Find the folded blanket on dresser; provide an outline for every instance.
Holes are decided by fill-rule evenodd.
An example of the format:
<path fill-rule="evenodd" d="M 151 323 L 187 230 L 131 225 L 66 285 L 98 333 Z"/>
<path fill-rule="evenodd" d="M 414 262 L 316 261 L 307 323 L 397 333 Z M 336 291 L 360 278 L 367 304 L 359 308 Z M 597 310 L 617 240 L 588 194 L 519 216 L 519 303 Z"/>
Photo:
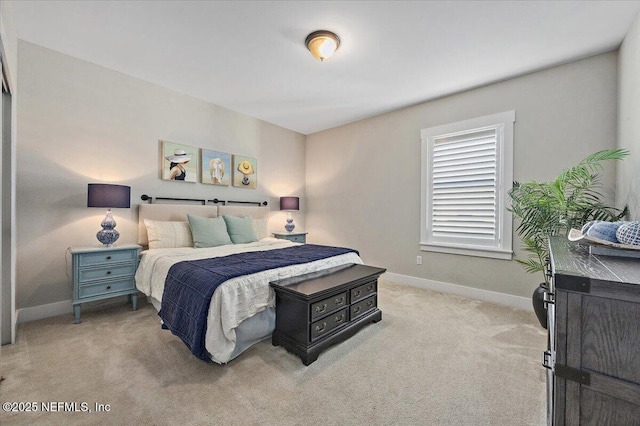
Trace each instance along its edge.
<path fill-rule="evenodd" d="M 359 253 L 354 249 L 307 244 L 281 249 L 234 254 L 228 256 L 189 261 L 182 261 L 171 266 L 166 278 L 164 292 L 162 298 L 162 307 L 159 314 L 163 321 L 163 326 L 182 339 L 196 357 L 205 360 L 210 358 L 205 346 L 205 339 L 208 311 L 213 293 L 218 286 L 228 280 L 243 275 L 248 275 L 272 269 L 310 262 L 352 252 Z"/>

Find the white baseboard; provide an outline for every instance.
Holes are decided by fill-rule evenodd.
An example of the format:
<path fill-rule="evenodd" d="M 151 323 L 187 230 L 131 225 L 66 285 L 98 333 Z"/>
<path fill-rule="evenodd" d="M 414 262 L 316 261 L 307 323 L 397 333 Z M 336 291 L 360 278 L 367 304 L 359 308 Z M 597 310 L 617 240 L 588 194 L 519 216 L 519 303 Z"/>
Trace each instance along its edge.
<path fill-rule="evenodd" d="M 420 278 L 398 274 L 390 272 L 386 272 L 383 276 L 383 278 L 399 284 L 404 285 L 457 295 L 483 301 L 525 310 L 533 311 L 531 299 L 523 297 L 453 284 Z M 67 300 L 49 304 L 26 308 L 18 309 L 16 313 L 17 315 L 17 324 L 33 321 L 60 315 L 73 313 L 72 300 Z M 118 300 L 113 300 L 112 303 L 118 303 Z"/>
<path fill-rule="evenodd" d="M 524 310 L 533 311 L 532 302 L 530 298 L 512 295 L 475 288 L 420 278 L 387 272 L 383 276 L 384 279 L 403 285 L 431 290 L 470 298 Z"/>
<path fill-rule="evenodd" d="M 17 324 L 33 321 L 55 316 L 66 314 L 71 314 L 73 311 L 72 304 L 72 300 L 67 300 L 63 301 L 48 304 L 25 308 L 17 309 Z"/>
<path fill-rule="evenodd" d="M 48 304 L 25 308 L 17 309 L 17 324 L 33 321 L 66 314 L 73 315 L 73 310 L 72 299 Z M 90 302 L 86 302 L 81 305 L 83 312 L 108 306 L 124 303 L 127 301 L 127 296 L 117 296 L 112 298 Z"/>

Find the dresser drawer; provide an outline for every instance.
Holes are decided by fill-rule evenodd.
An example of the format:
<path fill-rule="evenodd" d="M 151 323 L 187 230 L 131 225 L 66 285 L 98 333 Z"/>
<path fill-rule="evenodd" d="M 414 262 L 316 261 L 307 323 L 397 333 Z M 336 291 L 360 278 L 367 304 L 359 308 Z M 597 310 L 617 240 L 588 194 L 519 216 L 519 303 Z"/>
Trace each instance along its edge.
<path fill-rule="evenodd" d="M 373 281 L 368 283 L 367 283 L 351 290 L 351 302 L 352 304 L 357 301 L 365 298 L 377 292 L 377 281 Z"/>
<path fill-rule="evenodd" d="M 120 251 L 96 252 L 79 254 L 79 266 L 81 267 L 97 265 L 104 265 L 125 262 L 132 262 L 137 260 L 138 250 L 122 250 Z"/>
<path fill-rule="evenodd" d="M 135 282 L 131 277 L 126 279 L 109 281 L 97 283 L 90 285 L 79 286 L 79 299 L 102 295 L 135 289 Z"/>
<path fill-rule="evenodd" d="M 366 313 L 371 310 L 377 306 L 377 296 L 373 295 L 350 306 L 350 311 L 351 315 L 349 320 L 352 320 Z"/>
<path fill-rule="evenodd" d="M 328 334 L 332 330 L 337 328 L 344 324 L 348 323 L 348 309 L 344 309 L 311 324 L 310 336 L 312 342 Z"/>
<path fill-rule="evenodd" d="M 113 278 L 126 276 L 127 277 L 132 277 L 135 273 L 136 266 L 133 262 L 132 264 L 118 265 L 95 268 L 80 269 L 78 272 L 78 278 L 81 286 L 84 282 L 108 278 Z"/>
<path fill-rule="evenodd" d="M 300 243 L 305 243 L 306 241 L 305 235 L 292 235 L 285 238 L 293 242 Z"/>
<path fill-rule="evenodd" d="M 311 321 L 321 317 L 337 309 L 342 308 L 346 306 L 347 298 L 347 292 L 344 292 L 315 303 L 311 305 Z"/>

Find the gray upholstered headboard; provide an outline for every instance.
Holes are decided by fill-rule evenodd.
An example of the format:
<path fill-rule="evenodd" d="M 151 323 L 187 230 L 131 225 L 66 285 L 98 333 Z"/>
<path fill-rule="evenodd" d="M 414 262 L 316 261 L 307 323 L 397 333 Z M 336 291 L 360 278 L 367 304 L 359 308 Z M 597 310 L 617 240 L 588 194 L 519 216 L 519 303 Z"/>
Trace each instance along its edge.
<path fill-rule="evenodd" d="M 256 219 L 265 217 L 269 217 L 270 210 L 269 207 L 236 206 L 222 206 L 198 205 L 176 204 L 139 204 L 138 234 L 138 243 L 144 246 L 148 246 L 148 240 L 147 231 L 144 223 L 144 219 L 163 221 L 187 221 L 187 214 L 211 218 L 224 215 L 235 216 L 251 216 Z"/>

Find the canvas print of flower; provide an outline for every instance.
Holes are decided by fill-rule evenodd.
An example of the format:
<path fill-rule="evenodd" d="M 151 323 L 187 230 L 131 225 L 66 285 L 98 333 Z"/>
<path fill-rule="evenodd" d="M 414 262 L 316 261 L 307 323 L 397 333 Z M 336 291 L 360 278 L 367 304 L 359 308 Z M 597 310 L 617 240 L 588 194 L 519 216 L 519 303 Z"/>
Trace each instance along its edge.
<path fill-rule="evenodd" d="M 197 158 L 198 148 L 180 144 L 165 141 L 161 141 L 161 176 L 163 180 L 169 180 L 183 182 L 197 182 L 198 172 L 198 163 Z"/>
<path fill-rule="evenodd" d="M 233 187 L 253 188 L 257 188 L 257 160 L 253 158 L 236 155 L 233 155 Z"/>
<path fill-rule="evenodd" d="M 202 166 L 201 179 L 201 183 L 227 186 L 230 184 L 232 172 L 231 167 L 231 157 L 228 153 L 205 149 L 201 149 L 201 162 Z"/>

